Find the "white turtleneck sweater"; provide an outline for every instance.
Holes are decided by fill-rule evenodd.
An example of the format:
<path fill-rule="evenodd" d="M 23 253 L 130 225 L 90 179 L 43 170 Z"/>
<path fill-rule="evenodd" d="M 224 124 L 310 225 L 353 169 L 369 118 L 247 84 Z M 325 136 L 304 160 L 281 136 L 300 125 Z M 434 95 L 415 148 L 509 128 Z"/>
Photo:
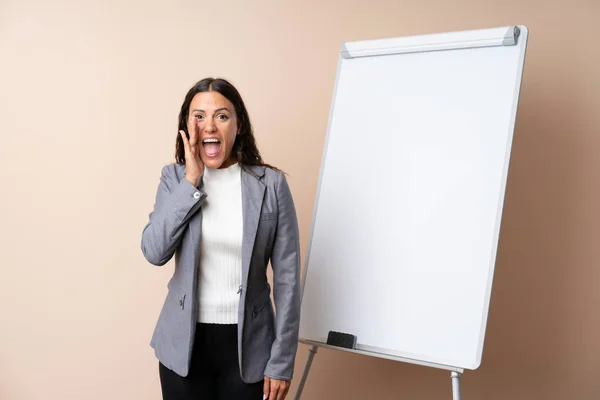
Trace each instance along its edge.
<path fill-rule="evenodd" d="M 202 229 L 201 233 L 198 290 L 199 295 L 198 322 L 205 323 L 228 324 L 236 324 L 238 320 L 239 289 L 241 285 L 241 259 L 243 232 L 243 225 L 241 187 L 241 169 L 237 163 L 227 168 L 221 169 L 215 169 L 205 168 L 203 179 L 203 189 L 208 196 L 202 205 Z"/>

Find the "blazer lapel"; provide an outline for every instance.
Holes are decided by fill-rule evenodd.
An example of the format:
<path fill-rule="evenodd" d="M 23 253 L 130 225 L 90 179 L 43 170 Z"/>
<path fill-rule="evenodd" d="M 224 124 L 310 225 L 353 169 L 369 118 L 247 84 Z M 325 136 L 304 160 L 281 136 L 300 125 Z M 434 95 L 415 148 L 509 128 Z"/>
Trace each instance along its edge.
<path fill-rule="evenodd" d="M 256 166 L 250 167 L 243 167 L 241 179 L 242 191 L 243 232 L 242 251 L 242 284 L 245 289 L 247 284 L 250 263 L 259 221 L 264 196 L 266 187 L 261 179 L 264 175 L 265 167 Z"/>

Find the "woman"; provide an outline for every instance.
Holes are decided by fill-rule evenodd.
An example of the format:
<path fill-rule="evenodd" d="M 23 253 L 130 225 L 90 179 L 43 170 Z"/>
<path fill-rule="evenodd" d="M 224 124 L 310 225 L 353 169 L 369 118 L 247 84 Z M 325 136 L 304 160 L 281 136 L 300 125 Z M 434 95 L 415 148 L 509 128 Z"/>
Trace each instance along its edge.
<path fill-rule="evenodd" d="M 285 177 L 279 170 L 264 163 L 256 146 L 248 113 L 238 90 L 226 80 L 207 78 L 194 85 L 186 95 L 179 116 L 179 133 L 176 143 L 176 162 L 163 168 L 154 206 L 142 235 L 142 253 L 151 264 L 162 266 L 175 256 L 174 273 L 168 284 L 168 293 L 156 325 L 151 344 L 158 359 L 162 392 L 164 400 L 211 399 L 236 400 L 285 399 L 292 376 L 297 345 L 300 310 L 300 256 L 297 218 L 294 203 Z M 275 318 L 267 275 L 268 261 L 272 264 L 274 301 L 277 314 Z"/>

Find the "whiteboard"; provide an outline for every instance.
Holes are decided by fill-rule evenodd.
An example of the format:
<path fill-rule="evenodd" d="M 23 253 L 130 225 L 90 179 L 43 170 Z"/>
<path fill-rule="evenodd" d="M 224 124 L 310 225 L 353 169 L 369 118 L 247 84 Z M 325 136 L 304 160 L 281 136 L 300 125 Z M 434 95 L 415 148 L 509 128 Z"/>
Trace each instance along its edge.
<path fill-rule="evenodd" d="M 341 50 L 306 259 L 300 330 L 301 342 L 325 344 L 329 330 L 357 335 L 356 351 L 386 358 L 392 357 L 473 370 L 480 366 L 493 278 L 507 176 L 528 33 L 524 25 L 497 28 L 345 43 Z"/>

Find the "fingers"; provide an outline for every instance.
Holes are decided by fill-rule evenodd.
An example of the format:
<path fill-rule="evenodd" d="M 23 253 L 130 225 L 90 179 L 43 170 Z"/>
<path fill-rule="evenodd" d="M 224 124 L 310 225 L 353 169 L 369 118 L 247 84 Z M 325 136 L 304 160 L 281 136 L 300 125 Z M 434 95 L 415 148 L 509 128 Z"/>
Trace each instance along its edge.
<path fill-rule="evenodd" d="M 279 388 L 277 396 L 279 396 L 274 399 L 279 400 L 284 400 L 286 396 L 287 392 L 287 386 L 284 382 L 283 385 L 280 385 Z"/>
<path fill-rule="evenodd" d="M 269 396 L 269 400 L 277 400 L 278 398 L 279 389 L 277 385 L 271 385 Z"/>
<path fill-rule="evenodd" d="M 190 157 L 194 157 L 196 162 L 200 162 L 199 146 L 193 143 L 198 141 L 196 134 L 191 134 L 189 141 L 186 135 L 185 131 L 181 130 L 179 132 L 181 136 L 183 141 L 186 158 Z M 194 130 L 192 127 L 192 133 Z"/>
<path fill-rule="evenodd" d="M 288 381 L 272 379 L 265 377 L 265 384 L 264 388 L 269 400 L 284 400 L 286 396 L 289 389 L 289 383 Z M 268 393 L 267 391 L 267 378 L 270 381 Z"/>
<path fill-rule="evenodd" d="M 283 400 L 286 398 L 289 391 L 289 387 L 290 388 L 289 384 L 288 384 L 283 392 L 283 394 L 281 398 Z"/>
<path fill-rule="evenodd" d="M 264 399 L 268 398 L 270 390 L 270 378 L 265 376 L 264 380 L 263 391 L 263 395 L 264 393 L 263 399 Z"/>
<path fill-rule="evenodd" d="M 182 130 L 179 131 L 179 132 L 182 138 L 182 139 L 184 145 L 184 149 L 187 154 L 189 154 L 190 150 L 190 145 L 186 136 L 185 132 Z"/>
<path fill-rule="evenodd" d="M 200 132 L 199 123 L 197 119 L 192 116 L 188 123 L 188 129 L 190 137 L 189 141 L 189 145 L 190 155 L 194 157 L 197 163 L 201 163 L 200 152 Z"/>
<path fill-rule="evenodd" d="M 279 385 L 280 381 L 273 379 L 268 378 L 270 377 L 265 376 L 263 389 L 264 395 L 264 399 L 275 400 L 279 399 L 278 398 L 279 390 Z"/>
<path fill-rule="evenodd" d="M 189 142 L 191 147 L 193 147 L 197 145 L 198 141 L 198 132 L 197 119 L 193 117 L 192 116 L 188 124 L 188 130 L 190 135 L 190 139 Z"/>

